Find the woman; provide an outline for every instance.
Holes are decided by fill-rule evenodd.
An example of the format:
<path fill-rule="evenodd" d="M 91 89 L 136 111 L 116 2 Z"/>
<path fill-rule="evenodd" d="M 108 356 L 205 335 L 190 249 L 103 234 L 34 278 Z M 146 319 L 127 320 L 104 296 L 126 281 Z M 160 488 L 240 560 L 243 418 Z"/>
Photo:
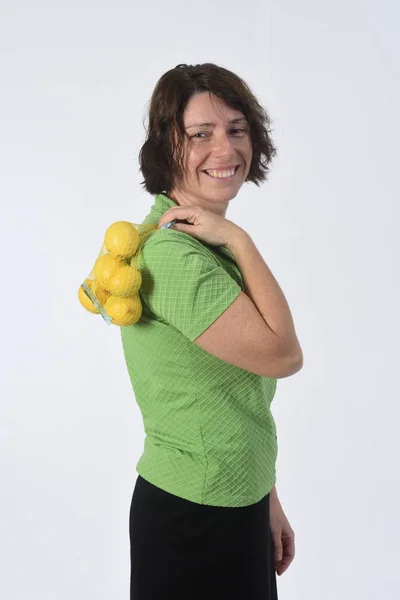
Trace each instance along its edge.
<path fill-rule="evenodd" d="M 282 509 L 275 488 L 277 444 L 275 424 L 270 409 L 278 378 L 288 377 L 302 369 L 302 354 L 288 305 L 279 286 L 249 236 L 243 229 L 224 217 L 230 201 L 235 198 L 244 182 L 259 184 L 267 178 L 268 166 L 276 152 L 269 134 L 269 117 L 242 79 L 230 71 L 210 63 L 195 66 L 179 65 L 162 76 L 151 97 L 147 137 L 139 156 L 146 190 L 156 198 L 144 223 L 158 223 L 158 228 L 146 239 L 141 252 L 142 285 L 140 289 L 143 311 L 140 322 L 120 329 L 129 374 L 146 431 L 143 453 L 136 467 L 138 473 L 130 513 L 131 571 L 131 598 L 137 600 L 219 599 L 262 600 L 277 599 L 276 574 L 281 575 L 294 558 L 294 533 Z"/>

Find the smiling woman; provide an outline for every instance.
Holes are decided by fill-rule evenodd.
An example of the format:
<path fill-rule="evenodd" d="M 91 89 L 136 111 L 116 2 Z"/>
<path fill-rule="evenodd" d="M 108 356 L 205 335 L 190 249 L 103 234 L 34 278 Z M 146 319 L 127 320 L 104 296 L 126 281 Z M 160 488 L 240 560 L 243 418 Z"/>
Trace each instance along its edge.
<path fill-rule="evenodd" d="M 244 279 L 235 257 L 225 242 L 232 232 L 246 233 L 225 217 L 226 208 L 246 181 L 261 185 L 267 178 L 270 163 L 276 152 L 270 137 L 270 118 L 244 81 L 231 71 L 210 63 L 194 66 L 180 65 L 164 74 L 157 83 L 151 97 L 147 137 L 139 155 L 145 189 L 156 198 L 143 224 L 157 224 L 157 230 L 144 240 L 141 257 L 143 319 L 134 326 L 121 328 L 124 354 L 135 397 L 142 414 L 146 434 L 143 452 L 136 466 L 138 474 L 130 509 L 131 576 L 131 598 L 136 600 L 228 598 L 232 600 L 277 600 L 277 592 L 273 542 L 270 527 L 270 494 L 276 481 L 277 435 L 270 407 L 276 391 L 277 377 L 284 376 L 282 345 L 245 292 Z M 246 259 L 252 239 L 238 236 Z M 168 226 L 175 221 L 175 230 Z"/>
<path fill-rule="evenodd" d="M 223 160 L 202 166 L 203 170 L 227 168 L 241 164 L 240 183 L 253 182 L 258 186 L 267 180 L 271 162 L 277 153 L 270 135 L 270 118 L 266 110 L 258 101 L 246 83 L 233 72 L 211 63 L 196 66 L 180 65 L 164 74 L 156 84 L 150 102 L 147 138 L 140 151 L 139 158 L 140 167 L 144 177 L 142 184 L 151 195 L 166 192 L 170 198 L 172 190 L 182 184 L 186 173 L 186 159 L 189 148 L 201 153 L 221 139 L 223 133 L 239 149 L 243 148 L 247 153 L 247 163 L 243 158 L 239 162 Z M 210 118 L 200 118 L 207 113 Z"/>

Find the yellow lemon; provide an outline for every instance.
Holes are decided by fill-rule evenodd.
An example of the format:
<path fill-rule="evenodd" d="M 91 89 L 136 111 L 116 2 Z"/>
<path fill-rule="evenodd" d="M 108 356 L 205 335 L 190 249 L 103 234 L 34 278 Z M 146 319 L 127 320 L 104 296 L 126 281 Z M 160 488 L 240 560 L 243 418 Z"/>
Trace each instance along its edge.
<path fill-rule="evenodd" d="M 107 300 L 104 309 L 111 318 L 114 324 L 120 326 L 131 325 L 137 322 L 140 318 L 142 314 L 142 305 L 138 295 L 124 298 L 111 295 Z"/>
<path fill-rule="evenodd" d="M 139 234 L 136 228 L 130 223 L 126 221 L 118 221 L 109 226 L 105 235 L 104 244 L 109 253 L 113 256 L 123 258 L 130 258 L 136 251 L 139 244 Z"/>
<path fill-rule="evenodd" d="M 98 283 L 103 289 L 108 291 L 108 284 L 111 277 L 116 272 L 119 267 L 126 266 L 125 261 L 117 259 L 109 254 L 104 254 L 97 259 L 94 266 L 94 276 Z"/>
<path fill-rule="evenodd" d="M 99 312 L 85 292 L 82 286 L 80 286 L 78 292 L 78 298 L 83 307 L 90 312 L 96 314 L 100 313 Z M 92 291 L 93 280 L 86 279 L 85 282 L 88 287 Z"/>
<path fill-rule="evenodd" d="M 100 286 L 96 280 L 93 280 L 92 288 L 91 289 L 93 293 L 101 305 L 103 306 L 110 295 L 110 292 L 104 289 Z"/>
<path fill-rule="evenodd" d="M 126 265 L 128 266 L 123 266 L 117 269 L 110 278 L 108 282 L 108 289 L 114 296 L 125 297 L 132 296 L 137 293 L 142 283 L 142 279 L 140 271 L 133 267 Z"/>

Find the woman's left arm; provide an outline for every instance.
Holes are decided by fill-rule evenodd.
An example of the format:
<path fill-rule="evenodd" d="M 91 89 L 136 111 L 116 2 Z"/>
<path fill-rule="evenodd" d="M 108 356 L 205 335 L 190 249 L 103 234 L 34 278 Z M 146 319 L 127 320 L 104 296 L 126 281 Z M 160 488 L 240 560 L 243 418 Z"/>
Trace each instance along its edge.
<path fill-rule="evenodd" d="M 295 553 L 295 534 L 287 519 L 280 503 L 275 484 L 270 493 L 270 526 L 274 549 L 275 568 L 277 575 L 282 575 L 287 569 L 293 560 Z"/>

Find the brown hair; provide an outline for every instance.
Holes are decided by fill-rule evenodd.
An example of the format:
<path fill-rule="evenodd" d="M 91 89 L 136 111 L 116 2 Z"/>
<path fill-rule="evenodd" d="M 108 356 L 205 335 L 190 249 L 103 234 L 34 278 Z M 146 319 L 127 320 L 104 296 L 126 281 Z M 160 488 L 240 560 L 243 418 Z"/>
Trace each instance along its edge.
<path fill-rule="evenodd" d="M 144 180 L 141 184 L 151 195 L 169 191 L 184 178 L 184 150 L 185 134 L 183 115 L 187 104 L 192 95 L 202 92 L 209 92 L 220 98 L 229 106 L 242 112 L 246 117 L 249 125 L 252 147 L 252 161 L 246 182 L 254 182 L 257 186 L 267 180 L 270 162 L 277 152 L 270 137 L 270 119 L 266 111 L 260 104 L 248 86 L 239 76 L 224 68 L 211 63 L 193 65 L 180 64 L 165 73 L 158 81 L 151 96 L 149 112 L 148 116 L 149 120 L 146 140 L 139 153 L 139 161 Z"/>

